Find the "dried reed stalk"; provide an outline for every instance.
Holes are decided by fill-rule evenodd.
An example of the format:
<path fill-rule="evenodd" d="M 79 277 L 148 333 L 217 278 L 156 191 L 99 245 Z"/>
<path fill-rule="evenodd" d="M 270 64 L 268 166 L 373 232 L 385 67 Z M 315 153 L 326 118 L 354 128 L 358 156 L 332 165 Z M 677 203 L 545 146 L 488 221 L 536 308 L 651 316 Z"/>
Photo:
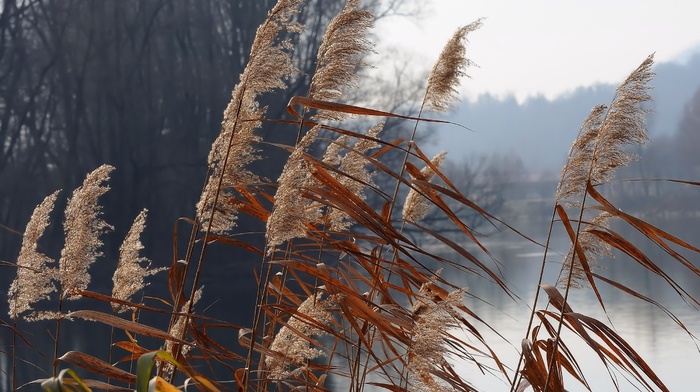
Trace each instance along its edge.
<path fill-rule="evenodd" d="M 141 242 L 140 237 L 145 227 L 147 210 L 143 209 L 135 219 L 120 248 L 120 253 L 118 265 L 113 275 L 113 286 L 112 297 L 124 301 L 130 301 L 132 296 L 147 285 L 144 281 L 145 277 L 152 275 L 165 269 L 165 268 L 150 269 L 150 259 L 139 255 L 144 246 Z M 111 308 L 116 312 L 123 312 L 135 308 L 127 306 L 113 303 Z"/>
<path fill-rule="evenodd" d="M 411 188 L 406 198 L 402 212 L 403 220 L 411 222 L 417 222 L 424 218 L 429 213 L 433 206 L 428 199 L 415 188 Z M 435 174 L 435 172 L 432 167 L 426 166 L 421 170 L 420 175 L 413 180 L 431 181 Z M 446 152 L 441 152 L 434 156 L 430 161 L 433 166 L 437 168 L 441 167 L 447 154 Z"/>
<path fill-rule="evenodd" d="M 348 191 L 362 200 L 366 200 L 364 190 L 368 185 L 372 185 L 372 178 L 374 173 L 368 170 L 368 162 L 365 154 L 381 145 L 375 140 L 383 128 L 385 122 L 381 122 L 368 130 L 365 135 L 368 138 L 360 138 L 351 146 L 347 146 L 348 152 L 341 158 L 340 151 L 349 140 L 348 135 L 343 135 L 329 145 L 322 159 L 326 163 L 338 166 L 338 174 L 333 174 Z M 328 229 L 332 231 L 346 231 L 352 224 L 349 214 L 341 209 L 332 207 L 327 213 L 325 220 Z"/>
<path fill-rule="evenodd" d="M 583 230 L 578 237 L 579 244 L 586 256 L 586 260 L 590 268 L 602 268 L 597 261 L 606 256 L 611 256 L 611 246 L 596 235 L 591 233 L 591 230 L 604 230 L 608 228 L 611 214 L 604 212 L 595 217 Z M 585 288 L 588 284 L 588 278 L 579 258 L 575 251 L 573 244 L 564 260 L 561 274 L 559 280 L 558 285 L 565 287 L 570 272 L 572 275 L 569 285 L 574 288 Z"/>
<path fill-rule="evenodd" d="M 651 69 L 653 62 L 652 54 L 616 89 L 614 98 L 608 110 L 603 106 L 595 107 L 585 121 L 577 138 L 572 145 L 567 162 L 563 170 L 557 192 L 557 201 L 567 201 L 572 198 L 581 198 L 584 194 L 588 181 L 594 186 L 609 182 L 617 168 L 628 164 L 636 155 L 624 149 L 631 145 L 643 145 L 648 141 L 645 118 L 647 111 L 642 105 L 651 100 L 648 83 L 655 76 Z"/>
<path fill-rule="evenodd" d="M 360 0 L 348 0 L 343 10 L 331 20 L 323 38 L 317 54 L 317 66 L 309 88 L 309 97 L 317 100 L 334 101 L 342 97 L 344 88 L 354 87 L 357 77 L 357 68 L 366 65 L 363 60 L 364 56 L 372 50 L 372 44 L 367 38 L 367 30 L 372 27 L 374 16 L 370 11 L 360 9 Z M 342 120 L 346 117 L 345 113 L 326 110 L 321 110 L 313 118 L 317 120 Z"/>
<path fill-rule="evenodd" d="M 466 68 L 474 65 L 474 63 L 466 57 L 466 50 L 467 34 L 481 27 L 482 21 L 478 20 L 457 30 L 444 47 L 438 59 L 434 65 L 428 79 L 426 92 L 424 100 L 424 106 L 436 111 L 446 111 L 453 107 L 453 102 L 458 98 L 458 88 L 462 77 L 466 76 Z"/>
<path fill-rule="evenodd" d="M 258 159 L 254 145 L 259 139 L 254 133 L 265 113 L 265 109 L 260 107 L 257 100 L 259 95 L 286 88 L 288 79 L 297 72 L 289 52 L 292 48 L 289 40 L 279 40 L 284 32 L 300 32 L 302 27 L 290 19 L 298 12 L 302 0 L 280 0 L 270 12 L 265 22 L 258 28 L 252 47 L 248 63 L 232 93 L 232 98 L 224 112 L 220 133 L 213 144 L 209 157 L 210 174 L 197 206 L 197 218 L 205 232 L 211 225 L 211 232 L 222 234 L 234 229 L 237 216 L 238 205 L 234 196 L 234 188 L 259 181 L 258 177 L 249 171 L 246 166 Z"/>
<path fill-rule="evenodd" d="M 408 362 L 406 366 L 412 379 L 411 391 L 435 392 L 451 390 L 448 386 L 438 380 L 433 373 L 439 367 L 446 364 L 447 350 L 445 346 L 445 338 L 449 329 L 457 325 L 456 320 L 459 315 L 458 308 L 463 305 L 464 296 L 466 290 L 462 289 L 453 291 L 438 301 L 432 301 L 433 295 L 429 288 L 433 284 L 423 284 L 420 290 L 418 299 L 415 303 L 412 312 L 416 320 L 412 330 L 412 339 L 408 353 Z"/>
<path fill-rule="evenodd" d="M 295 238 L 304 238 L 307 234 L 306 223 L 316 221 L 321 215 L 320 206 L 312 203 L 303 196 L 304 189 L 314 185 L 315 181 L 310 175 L 311 168 L 304 158 L 307 148 L 312 144 L 320 130 L 320 126 L 316 126 L 307 132 L 290 156 L 285 165 L 278 181 L 278 187 L 275 197 L 275 203 L 271 214 L 267 221 L 266 237 L 268 253 L 272 252 L 276 246 Z"/>
<path fill-rule="evenodd" d="M 111 187 L 102 184 L 110 179 L 109 175 L 115 169 L 108 165 L 103 165 L 89 173 L 81 186 L 75 190 L 66 207 L 64 224 L 65 242 L 59 262 L 59 276 L 62 292 L 60 297 L 70 299 L 79 297 L 78 293 L 86 289 L 91 279 L 88 269 L 103 253 L 100 249 L 103 243 L 99 236 L 114 228 L 99 217 L 102 215 L 102 208 L 98 203 L 99 197 L 106 193 Z"/>
<path fill-rule="evenodd" d="M 55 260 L 38 251 L 38 242 L 50 223 L 49 216 L 53 210 L 59 190 L 44 199 L 34 210 L 24 232 L 22 246 L 17 259 L 17 274 L 10 287 L 8 294 L 9 314 L 11 319 L 15 320 L 23 313 L 32 311 L 33 304 L 43 299 L 49 299 L 51 293 L 57 290 L 54 281 L 57 275 L 56 270 L 49 265 Z"/>
<path fill-rule="evenodd" d="M 319 293 L 308 298 L 302 302 L 285 326 L 283 326 L 275 336 L 270 346 L 271 354 L 265 357 L 265 364 L 268 372 L 267 377 L 271 380 L 277 381 L 286 379 L 301 373 L 309 361 L 324 355 L 324 351 L 311 347 L 310 341 L 315 337 L 323 336 L 327 334 L 322 328 L 328 325 L 332 319 L 327 309 L 333 299 L 322 300 L 322 294 Z"/>

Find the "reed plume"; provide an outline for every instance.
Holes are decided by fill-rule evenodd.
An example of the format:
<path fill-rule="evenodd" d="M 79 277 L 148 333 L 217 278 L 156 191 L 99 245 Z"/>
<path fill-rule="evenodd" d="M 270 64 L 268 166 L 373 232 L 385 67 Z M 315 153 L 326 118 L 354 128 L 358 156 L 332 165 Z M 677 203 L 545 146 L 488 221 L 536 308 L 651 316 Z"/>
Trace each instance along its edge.
<path fill-rule="evenodd" d="M 103 165 L 87 175 L 82 185 L 74 191 L 66 207 L 64 224 L 65 242 L 59 262 L 59 277 L 61 284 L 61 298 L 77 298 L 79 292 L 86 289 L 90 281 L 89 266 L 104 253 L 100 250 L 103 244 L 100 235 L 114 228 L 99 217 L 102 215 L 102 208 L 98 203 L 99 197 L 106 193 L 111 187 L 101 185 L 110 179 L 109 175 L 115 169 L 108 165 Z"/>
<path fill-rule="evenodd" d="M 629 163 L 636 155 L 624 150 L 631 145 L 643 145 L 648 139 L 646 132 L 645 114 L 648 112 L 641 106 L 650 99 L 648 82 L 655 76 L 651 70 L 654 55 L 650 55 L 616 90 L 614 98 L 609 108 L 602 106 L 596 106 L 585 120 L 577 138 L 572 146 L 558 186 L 556 198 L 558 202 L 578 206 L 580 210 L 579 219 L 583 217 L 588 183 L 594 186 L 609 182 L 614 175 L 616 169 Z M 588 231 L 597 227 L 607 228 L 609 214 L 600 214 L 578 237 L 579 245 L 586 251 L 586 255 L 590 254 L 592 263 L 609 251 L 609 246 Z M 562 278 L 559 283 L 566 286 L 567 282 L 576 287 L 585 286 L 586 275 L 574 250 L 574 243 L 563 265 L 563 270 L 568 271 L 572 278 Z"/>
<path fill-rule="evenodd" d="M 143 279 L 165 269 L 149 269 L 150 261 L 147 257 L 140 256 L 140 252 L 144 247 L 140 239 L 142 233 L 145 228 L 147 211 L 144 208 L 135 219 L 120 248 L 120 253 L 118 265 L 113 275 L 113 286 L 112 297 L 124 301 L 130 301 L 132 296 L 147 285 Z M 135 308 L 127 306 L 113 303 L 111 308 L 116 312 L 123 312 Z"/>
<path fill-rule="evenodd" d="M 482 23 L 480 19 L 470 24 L 459 28 L 444 47 L 438 59 L 434 65 L 428 79 L 426 92 L 424 100 L 424 106 L 436 111 L 446 111 L 452 108 L 452 102 L 457 101 L 460 78 L 466 76 L 466 68 L 474 65 L 474 63 L 466 57 L 466 50 L 467 34 L 480 28 Z"/>
<path fill-rule="evenodd" d="M 349 138 L 344 135 L 338 138 L 335 142 L 330 144 L 324 155 L 323 160 L 325 163 L 337 165 L 339 173 L 346 173 L 335 175 L 339 182 L 351 193 L 358 196 L 361 200 L 365 200 L 366 196 L 363 191 L 368 185 L 372 185 L 372 178 L 374 173 L 368 170 L 368 163 L 366 153 L 381 146 L 376 140 L 384 126 L 384 122 L 380 122 L 368 130 L 365 135 L 368 138 L 359 138 L 342 158 L 339 154 L 339 150 Z M 347 213 L 341 209 L 337 208 L 331 208 L 327 214 L 326 224 L 331 231 L 343 231 L 348 229 L 352 224 Z"/>
<path fill-rule="evenodd" d="M 275 203 L 271 214 L 267 221 L 266 236 L 268 253 L 273 251 L 274 247 L 294 238 L 302 238 L 307 236 L 306 224 L 317 220 L 321 214 L 320 206 L 312 203 L 302 195 L 305 189 L 316 183 L 310 175 L 312 169 L 304 157 L 307 149 L 316 138 L 321 127 L 316 125 L 303 137 L 286 162 L 278 182 L 278 187 L 275 197 Z"/>
<path fill-rule="evenodd" d="M 412 222 L 417 222 L 424 218 L 429 213 L 433 206 L 427 198 L 419 192 L 416 188 L 412 187 L 407 195 L 402 212 L 403 219 Z M 432 167 L 426 166 L 421 171 L 419 176 L 412 179 L 416 180 L 427 181 L 431 181 L 435 174 L 435 172 Z M 441 167 L 447 154 L 445 151 L 439 153 L 431 159 L 431 165 L 437 168 Z"/>
<path fill-rule="evenodd" d="M 577 137 L 574 141 L 568 153 L 568 158 L 561 175 L 557 190 L 556 199 L 559 201 L 565 201 L 569 204 L 578 204 L 577 198 L 584 194 L 589 173 L 590 165 L 592 156 L 594 155 L 597 137 L 599 133 L 607 107 L 604 105 L 597 105 L 591 112 L 584 121 Z"/>
<path fill-rule="evenodd" d="M 57 290 L 54 281 L 56 277 L 56 270 L 49 265 L 55 260 L 38 251 L 38 243 L 50 221 L 50 215 L 53 210 L 59 190 L 44 199 L 34 210 L 24 232 L 22 246 L 17 259 L 17 274 L 11 285 L 8 293 L 9 313 L 11 319 L 16 320 L 22 313 L 32 311 L 33 304 L 43 299 L 49 299 L 50 294 Z"/>
<path fill-rule="evenodd" d="M 309 88 L 309 97 L 317 100 L 334 101 L 341 97 L 345 88 L 354 86 L 357 78 L 357 68 L 365 64 L 363 60 L 364 56 L 372 50 L 372 44 L 367 38 L 367 30 L 372 27 L 374 17 L 371 11 L 360 9 L 360 0 L 348 0 L 343 10 L 330 22 L 317 53 L 317 66 Z M 321 110 L 313 118 L 317 120 L 335 120 L 340 121 L 346 117 L 345 113 L 325 110 Z"/>
<path fill-rule="evenodd" d="M 459 314 L 458 307 L 462 305 L 466 289 L 461 289 L 450 292 L 444 299 L 433 301 L 433 295 L 429 288 L 433 283 L 422 284 L 419 294 L 419 299 L 415 302 L 412 312 L 415 318 L 415 323 L 412 330 L 413 334 L 411 344 L 409 348 L 407 368 L 410 373 L 412 381 L 412 391 L 433 392 L 451 390 L 448 386 L 438 381 L 432 372 L 446 363 L 447 350 L 445 346 L 445 337 L 449 329 L 458 325 L 455 321 Z"/>
<path fill-rule="evenodd" d="M 249 171 L 246 166 L 258 159 L 254 145 L 260 138 L 253 133 L 260 125 L 266 109 L 261 108 L 257 100 L 259 95 L 286 88 L 288 79 L 298 71 L 292 63 L 290 40 L 281 40 L 282 34 L 286 32 L 299 33 L 303 27 L 291 20 L 298 11 L 302 0 L 280 0 L 270 12 L 266 21 L 258 28 L 252 47 L 248 63 L 232 93 L 232 98 L 224 112 L 220 133 L 212 146 L 209 157 L 210 174 L 197 206 L 197 218 L 205 231 L 210 224 L 212 233 L 224 234 L 234 228 L 237 217 L 238 205 L 234 196 L 234 188 L 259 181 L 258 177 Z"/>
<path fill-rule="evenodd" d="M 579 244 L 586 257 L 586 261 L 591 269 L 596 268 L 602 268 L 598 265 L 597 261 L 603 257 L 612 255 L 610 245 L 591 232 L 593 230 L 605 230 L 609 228 L 609 221 L 612 216 L 608 213 L 604 212 L 595 217 L 586 227 L 581 233 L 578 238 Z M 579 258 L 575 251 L 573 244 L 564 260 L 562 272 L 558 284 L 565 287 L 568 276 L 569 270 L 572 275 L 570 283 L 571 287 L 576 288 L 583 288 L 588 286 L 588 278 Z"/>
<path fill-rule="evenodd" d="M 651 100 L 648 83 L 655 76 L 651 70 L 654 55 L 650 55 L 616 90 L 612 103 L 608 109 L 603 106 L 596 106 L 584 122 L 578 137 L 573 144 L 566 164 L 563 170 L 557 192 L 557 201 L 583 196 L 588 182 L 595 186 L 609 181 L 614 175 L 616 169 L 629 163 L 636 155 L 623 149 L 631 145 L 643 145 L 648 141 L 645 118 L 646 111 L 642 104 Z"/>
<path fill-rule="evenodd" d="M 182 314 L 177 316 L 176 320 L 168 330 L 168 334 L 174 337 L 183 338 L 187 330 L 187 324 L 191 318 L 184 314 Z M 192 347 L 191 345 L 177 343 L 172 340 L 166 340 L 164 347 L 164 350 L 175 358 L 186 355 L 191 351 Z M 192 300 L 184 303 L 180 310 L 181 313 L 193 312 L 194 306 L 201 298 L 204 286 L 202 286 L 194 292 Z M 175 368 L 173 364 L 169 363 L 163 368 L 165 374 L 170 377 Z M 179 348 L 179 352 L 175 352 L 176 348 Z"/>
<path fill-rule="evenodd" d="M 324 352 L 311 346 L 310 340 L 314 337 L 319 337 L 327 334 L 321 327 L 328 325 L 332 319 L 330 313 L 326 310 L 333 298 L 322 300 L 322 294 L 318 293 L 306 299 L 301 304 L 286 324 L 279 330 L 270 346 L 272 354 L 265 357 L 265 364 L 269 374 L 269 379 L 279 381 L 300 373 L 307 361 L 323 356 Z M 296 369 L 291 368 L 296 365 Z"/>

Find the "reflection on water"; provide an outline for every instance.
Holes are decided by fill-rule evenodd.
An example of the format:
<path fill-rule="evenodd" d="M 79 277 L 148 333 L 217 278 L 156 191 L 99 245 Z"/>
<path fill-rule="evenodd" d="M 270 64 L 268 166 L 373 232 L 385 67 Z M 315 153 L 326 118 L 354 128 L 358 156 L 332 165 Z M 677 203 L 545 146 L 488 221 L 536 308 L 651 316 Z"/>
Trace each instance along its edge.
<path fill-rule="evenodd" d="M 467 276 L 455 283 L 468 287 L 470 293 L 479 299 L 466 300 L 466 304 L 488 324 L 495 328 L 506 340 L 500 338 L 486 328 L 479 328 L 502 361 L 512 368 L 517 365 L 519 342 L 524 338 L 543 253 L 542 248 L 522 240 L 493 237 L 485 245 L 501 263 L 504 276 L 520 300 L 512 300 L 493 284 L 475 276 Z M 601 282 L 599 288 L 612 326 L 648 363 L 661 379 L 672 391 L 695 390 L 689 386 L 697 384 L 696 373 L 700 365 L 700 353 L 694 339 L 657 307 L 627 295 Z M 656 276 L 647 272 L 621 254 L 614 254 L 613 258 L 600 261 L 606 269 L 600 273 L 660 302 L 677 316 L 693 334 L 700 336 L 700 312 L 680 299 L 676 292 Z M 575 354 L 593 391 L 616 390 L 607 370 L 598 357 L 585 343 L 570 336 L 562 336 Z M 639 237 L 635 241 L 652 260 L 671 272 L 672 277 L 689 290 L 690 295 L 698 295 L 697 277 L 676 266 L 669 256 L 659 249 L 645 245 Z M 574 311 L 605 321 L 606 315 L 592 291 L 579 289 L 570 293 L 569 302 Z M 507 383 L 500 377 L 482 374 L 471 366 L 462 373 L 480 391 L 509 390 Z M 556 273 L 568 246 L 562 238 L 556 238 L 548 257 L 548 271 L 543 282 L 551 284 L 556 281 Z M 613 371 L 621 391 L 637 391 L 625 378 L 626 374 Z M 571 391 L 585 391 L 585 387 L 571 379 L 566 386 Z M 697 266 L 698 255 L 688 256 Z M 697 239 L 683 238 L 696 243 Z M 632 233 L 624 233 L 628 236 L 637 237 Z"/>

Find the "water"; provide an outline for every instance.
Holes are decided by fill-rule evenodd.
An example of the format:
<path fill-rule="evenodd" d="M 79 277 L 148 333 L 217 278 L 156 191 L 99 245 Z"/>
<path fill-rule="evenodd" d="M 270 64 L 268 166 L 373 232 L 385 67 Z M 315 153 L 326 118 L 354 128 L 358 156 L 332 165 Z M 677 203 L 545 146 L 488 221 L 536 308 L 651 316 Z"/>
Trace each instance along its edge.
<path fill-rule="evenodd" d="M 700 352 L 694 339 L 657 307 L 623 293 L 601 282 L 599 288 L 607 310 L 607 317 L 591 290 L 573 290 L 568 301 L 573 310 L 606 322 L 641 355 L 671 391 L 694 390 L 697 370 L 700 366 Z M 502 264 L 506 279 L 522 301 L 512 300 L 494 288 L 492 284 L 479 278 L 465 277 L 458 283 L 469 288 L 469 292 L 488 303 L 468 299 L 464 302 L 483 319 L 485 323 L 494 327 L 506 340 L 500 338 L 485 328 L 478 329 L 486 334 L 487 341 L 499 357 L 510 369 L 510 376 L 517 364 L 520 341 L 524 338 L 542 257 L 542 249 L 528 242 L 511 238 L 506 239 L 495 237 L 486 246 Z M 691 333 L 700 336 L 700 312 L 686 303 L 658 277 L 644 270 L 621 254 L 615 254 L 613 258 L 600 261 L 608 269 L 600 273 L 659 301 L 681 320 Z M 593 392 L 615 390 L 615 386 L 607 370 L 598 357 L 583 341 L 569 334 L 562 337 L 574 353 Z M 648 244 L 641 247 L 650 258 L 671 272 L 674 279 L 688 288 L 693 296 L 698 294 L 697 277 L 676 266 L 664 252 Z M 502 375 L 494 376 L 481 374 L 478 370 L 454 363 L 459 372 L 480 391 L 508 391 L 509 385 Z M 555 272 L 569 246 L 562 238 L 557 238 L 548 258 L 549 270 L 544 281 L 551 284 L 556 281 Z M 624 379 L 631 377 L 626 373 L 611 369 L 621 391 L 636 391 L 643 388 Z M 568 379 L 566 386 L 569 391 L 586 391 L 585 387 L 574 379 Z M 545 304 L 541 298 L 539 309 Z M 625 235 L 636 237 L 633 232 Z"/>

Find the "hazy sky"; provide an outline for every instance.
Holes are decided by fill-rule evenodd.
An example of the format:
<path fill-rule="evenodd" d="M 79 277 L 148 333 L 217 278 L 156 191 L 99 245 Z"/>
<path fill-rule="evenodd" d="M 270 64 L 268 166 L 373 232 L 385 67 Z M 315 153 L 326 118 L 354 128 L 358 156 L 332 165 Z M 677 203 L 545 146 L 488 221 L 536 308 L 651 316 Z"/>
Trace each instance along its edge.
<path fill-rule="evenodd" d="M 375 30 L 387 46 L 378 46 L 377 51 L 384 51 L 391 47 L 414 53 L 413 61 L 431 66 L 444 44 L 458 27 L 483 17 L 483 27 L 469 35 L 468 57 L 480 66 L 467 71 L 472 78 L 463 81 L 462 90 L 470 99 L 486 92 L 498 95 L 513 93 L 521 100 L 530 95 L 541 93 L 551 98 L 576 88 L 598 82 L 619 83 L 651 53 L 656 52 L 656 62 L 679 61 L 693 49 L 700 52 L 700 0 L 590 0 L 586 1 L 562 0 L 426 0 L 427 5 L 419 21 L 409 21 L 404 18 L 387 18 L 380 22 Z"/>

